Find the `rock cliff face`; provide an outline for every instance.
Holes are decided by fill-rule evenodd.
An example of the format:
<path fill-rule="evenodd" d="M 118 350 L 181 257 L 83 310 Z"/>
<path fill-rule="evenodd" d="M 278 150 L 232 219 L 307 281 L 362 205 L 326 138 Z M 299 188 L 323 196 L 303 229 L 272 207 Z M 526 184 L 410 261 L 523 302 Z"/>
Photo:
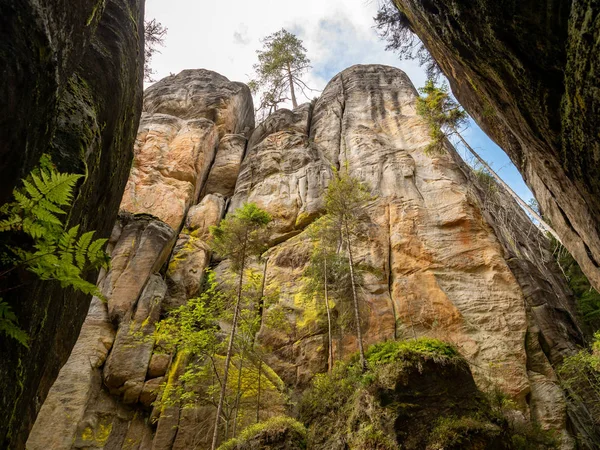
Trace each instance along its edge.
<path fill-rule="evenodd" d="M 396 5 L 407 17 L 413 30 L 425 44 L 450 81 L 454 93 L 460 102 L 492 139 L 505 149 L 538 199 L 543 212 L 596 289 L 600 288 L 600 178 L 598 173 L 599 143 L 597 135 L 599 103 L 597 80 L 600 75 L 600 17 L 596 2 L 584 0 L 571 2 L 558 0 L 514 2 L 492 0 L 479 2 L 434 0 L 430 1 L 396 0 Z"/>
<path fill-rule="evenodd" d="M 554 264 L 547 242 L 512 199 L 497 186 L 471 172 L 448 143 L 446 153 L 432 157 L 423 154 L 428 142 L 427 128 L 415 112 L 416 91 L 407 76 L 398 69 L 381 66 L 355 66 L 335 76 L 315 103 L 277 112 L 253 130 L 252 102 L 248 88 L 207 70 L 186 71 L 157 83 L 146 92 L 145 113 L 138 135 L 134 164 L 123 202 L 122 213 L 111 238 L 113 265 L 98 281 L 108 303 L 94 299 L 79 340 L 42 409 L 28 442 L 29 449 L 56 448 L 183 449 L 208 447 L 214 413 L 213 409 L 180 409 L 176 406 L 151 407 L 163 380 L 176 381 L 186 357 L 160 353 L 151 334 L 161 313 L 197 295 L 210 257 L 206 231 L 224 215 L 250 200 L 269 212 L 274 220 L 264 270 L 266 284 L 279 286 L 278 301 L 269 308 L 283 312 L 287 325 L 286 333 L 263 324 L 257 342 L 268 349 L 266 362 L 291 390 L 301 391 L 316 373 L 327 371 L 327 331 L 311 303 L 298 300 L 311 247 L 306 227 L 323 212 L 323 194 L 336 168 L 345 167 L 377 196 L 364 220 L 366 232 L 356 247 L 357 262 L 374 268 L 364 276 L 361 311 L 366 343 L 431 335 L 453 343 L 467 360 L 480 388 L 498 386 L 513 398 L 524 415 L 559 433 L 564 448 L 572 448 L 577 419 L 568 408 L 553 368 L 583 340 L 573 314 L 573 298 Z M 352 333 L 334 336 L 334 358 L 342 359 L 357 349 Z M 228 263 L 224 260 L 216 269 L 217 274 Z"/>
<path fill-rule="evenodd" d="M 78 187 L 75 200 L 68 217 L 71 226 L 80 224 L 82 230 L 97 230 L 97 238 L 110 236 L 129 171 L 142 102 L 143 50 L 143 0 L 28 1 L 4 1 L 0 6 L 0 62 L 3 72 L 0 120 L 0 203 L 7 201 L 19 179 L 26 176 L 44 153 L 49 153 L 60 171 L 87 175 Z M 32 337 L 29 350 L 1 336 L 0 378 L 4 380 L 0 396 L 0 448 L 23 449 L 29 431 L 43 402 L 61 367 L 67 361 L 89 307 L 89 297 L 63 289 L 56 283 L 35 281 L 25 274 L 7 276 L 3 273 L 0 281 L 3 299 L 11 304 L 19 320 L 19 325 Z M 26 286 L 7 292 L 5 287 Z M 90 282 L 97 277 L 90 273 Z"/>

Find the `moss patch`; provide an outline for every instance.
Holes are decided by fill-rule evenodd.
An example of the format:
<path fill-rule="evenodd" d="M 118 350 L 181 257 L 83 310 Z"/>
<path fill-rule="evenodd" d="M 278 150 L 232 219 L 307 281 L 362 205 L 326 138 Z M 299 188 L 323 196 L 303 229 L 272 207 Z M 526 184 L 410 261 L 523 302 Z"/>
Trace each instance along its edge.
<path fill-rule="evenodd" d="M 348 363 L 337 363 L 332 374 L 321 374 L 316 376 L 311 387 L 305 393 L 299 404 L 300 417 L 308 427 L 308 447 L 315 450 L 357 449 L 368 450 L 444 448 L 449 449 L 512 449 L 513 427 L 500 408 L 494 408 L 489 398 L 477 389 L 467 364 L 452 345 L 433 339 L 423 338 L 417 340 L 384 342 L 370 347 L 366 353 L 368 368 L 363 374 L 356 354 Z M 531 448 L 552 448 L 547 446 L 539 446 L 537 441 L 529 440 L 536 443 Z"/>
<path fill-rule="evenodd" d="M 241 434 L 239 438 L 230 440 L 219 447 L 219 450 L 252 450 L 256 449 L 273 450 L 303 450 L 307 448 L 307 430 L 301 423 L 289 417 L 283 416 L 278 416 L 248 427 Z"/>

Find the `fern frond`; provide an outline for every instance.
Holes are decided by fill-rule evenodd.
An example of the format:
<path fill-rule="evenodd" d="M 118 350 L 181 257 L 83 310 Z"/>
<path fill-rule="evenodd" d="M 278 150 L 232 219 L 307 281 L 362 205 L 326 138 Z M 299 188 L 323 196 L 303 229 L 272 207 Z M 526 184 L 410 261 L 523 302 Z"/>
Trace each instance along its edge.
<path fill-rule="evenodd" d="M 107 256 L 103 249 L 108 239 L 102 238 L 104 239 L 98 239 L 92 242 L 89 247 L 87 253 L 87 257 L 91 264 L 95 266 L 101 265 L 104 266 L 104 264 L 107 260 Z"/>
<path fill-rule="evenodd" d="M 53 213 L 61 215 L 66 213 L 65 211 L 50 201 L 44 198 L 40 200 L 39 205 L 40 206 Z"/>
<path fill-rule="evenodd" d="M 76 290 L 80 291 L 84 293 L 98 296 L 100 294 L 98 289 L 96 285 L 88 282 L 78 276 L 74 277 L 65 276 L 59 279 L 62 287 L 67 287 L 69 286 Z"/>
<path fill-rule="evenodd" d="M 36 221 L 27 216 L 23 221 L 22 229 L 25 233 L 29 235 L 34 239 L 38 239 L 42 237 L 47 231 L 47 227 L 43 226 L 44 225 Z"/>
<path fill-rule="evenodd" d="M 41 203 L 39 203 L 30 210 L 35 219 L 40 222 L 45 222 L 51 224 L 62 226 L 62 221 L 57 217 L 53 213 L 41 206 Z"/>
<path fill-rule="evenodd" d="M 11 306 L 0 298 L 0 332 L 18 341 L 19 343 L 28 348 L 29 335 L 25 331 L 18 327 L 17 317 L 12 310 Z"/>
<path fill-rule="evenodd" d="M 13 195 L 18 205 L 22 210 L 26 211 L 32 208 L 35 204 L 35 203 L 24 194 L 20 192 L 21 191 L 15 189 L 13 192 Z"/>
<path fill-rule="evenodd" d="M 12 217 L 11 215 L 8 219 L 2 220 L 0 222 L 0 232 L 2 232 L 12 230 L 19 228 L 19 227 L 22 222 L 22 218 L 20 216 L 14 215 Z"/>
<path fill-rule="evenodd" d="M 80 226 L 76 225 L 68 230 L 68 231 L 63 233 L 58 242 L 58 246 L 60 255 L 62 260 L 70 264 L 74 263 L 73 262 L 73 257 L 75 250 L 75 244 L 77 236 Z"/>
<path fill-rule="evenodd" d="M 89 247 L 93 237 L 95 231 L 91 231 L 83 234 L 79 239 L 76 245 L 75 258 L 76 262 L 79 267 L 83 269 L 85 265 Z"/>
<path fill-rule="evenodd" d="M 76 183 L 83 175 L 54 172 L 50 173 L 50 180 L 46 183 L 44 183 L 44 189 L 41 189 L 41 193 L 50 201 L 58 205 L 65 206 L 71 204 L 73 196 L 73 189 Z"/>
<path fill-rule="evenodd" d="M 44 197 L 44 194 L 28 181 L 24 178 L 22 181 L 26 192 L 30 195 L 29 196 L 34 202 L 38 202 L 40 199 Z M 32 175 L 33 178 L 36 175 Z"/>

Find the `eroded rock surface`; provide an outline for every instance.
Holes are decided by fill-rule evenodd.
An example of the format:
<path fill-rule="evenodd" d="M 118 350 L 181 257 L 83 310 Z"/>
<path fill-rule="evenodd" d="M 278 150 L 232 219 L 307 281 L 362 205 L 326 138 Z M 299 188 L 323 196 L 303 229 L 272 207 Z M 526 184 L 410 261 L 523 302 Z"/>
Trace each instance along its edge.
<path fill-rule="evenodd" d="M 299 393 L 317 373 L 327 371 L 328 343 L 326 325 L 314 300 L 303 298 L 304 275 L 313 247 L 306 227 L 324 212 L 323 195 L 336 170 L 347 170 L 366 184 L 376 197 L 361 220 L 365 232 L 354 249 L 356 262 L 364 268 L 360 307 L 365 343 L 428 336 L 452 342 L 467 360 L 479 388 L 500 387 L 514 399 L 522 415 L 562 434 L 563 448 L 572 448 L 566 403 L 554 369 L 583 339 L 573 316 L 573 298 L 555 265 L 545 239 L 506 192 L 477 178 L 448 143 L 445 153 L 431 157 L 423 153 L 429 142 L 427 128 L 415 111 L 416 90 L 403 72 L 387 66 L 355 66 L 334 77 L 315 104 L 277 112 L 250 134 L 238 134 L 251 125 L 242 106 L 252 102 L 239 96 L 245 89 L 207 71 L 188 71 L 161 81 L 147 93 L 145 121 L 140 128 L 139 156 L 158 146 L 160 158 L 139 157 L 132 172 L 131 191 L 144 176 L 151 193 L 169 188 L 173 198 L 184 199 L 174 214 L 156 204 L 140 202 L 140 212 L 126 196 L 122 206 L 139 212 L 136 221 L 116 226 L 113 238 L 113 268 L 102 280 L 109 301 L 102 311 L 111 333 L 102 360 L 82 382 L 87 385 L 75 406 L 58 386 L 38 427 L 63 408 L 77 410 L 78 417 L 60 432 L 70 437 L 55 448 L 78 449 L 103 438 L 114 448 L 126 448 L 127 439 L 134 439 L 137 447 L 168 450 L 208 446 L 215 410 L 208 406 L 181 409 L 181 405 L 151 406 L 165 382 L 175 386 L 189 359 L 186 355 L 168 355 L 154 345 L 152 330 L 159 315 L 197 295 L 210 260 L 209 227 L 249 200 L 273 216 L 271 245 L 255 272 L 267 275 L 262 289 L 279 293 L 274 304 L 267 307 L 258 340 L 268 365 L 267 378 L 278 386 L 277 376 Z M 333 343 L 335 359 L 343 359 L 358 349 L 352 330 L 337 331 Z M 66 385 L 73 376 L 78 354 L 91 354 L 96 342 L 82 336 L 81 348 L 66 367 L 57 386 Z M 203 136 L 177 140 L 183 124 L 203 123 Z M 196 165 L 200 148 L 216 149 L 216 156 Z M 272 327 L 266 315 L 279 311 L 285 323 Z M 230 262 L 223 260 L 215 270 L 219 278 Z M 118 283 L 123 283 L 123 295 L 115 295 Z M 98 312 L 90 309 L 90 328 Z M 339 315 L 342 303 L 333 308 Z"/>
<path fill-rule="evenodd" d="M 476 3 L 462 0 L 426 2 L 410 0 L 399 0 L 395 3 L 407 17 L 412 29 L 425 44 L 449 80 L 454 93 L 461 103 L 486 132 L 507 152 L 536 196 L 543 212 L 549 219 L 565 245 L 596 288 L 600 288 L 600 178 L 598 172 L 599 144 L 597 132 L 600 103 L 597 82 L 600 72 L 599 36 L 600 32 L 600 11 L 594 2 L 531 1 L 515 2 L 488 0 Z"/>
<path fill-rule="evenodd" d="M 0 63 L 3 69 L 0 116 L 0 203 L 7 201 L 19 179 L 24 177 L 37 165 L 43 153 L 49 153 L 60 171 L 86 175 L 78 185 L 73 205 L 68 212 L 69 226 L 80 225 L 82 231 L 96 230 L 95 238 L 108 237 L 114 224 L 131 163 L 133 145 L 141 111 L 143 67 L 143 2 L 139 0 L 28 1 L 4 2 L 0 6 Z M 49 390 L 74 346 L 90 303 L 90 296 L 62 288 L 59 283 L 37 281 L 34 277 L 13 275 L 0 280 L 3 299 L 11 305 L 20 325 L 32 339 L 28 350 L 12 339 L 1 336 L 0 379 L 7 380 L 0 396 L 0 448 L 24 449 L 28 433 Z M 94 281 L 97 273 L 89 273 L 89 281 Z M 11 289 L 23 284 L 23 289 Z"/>

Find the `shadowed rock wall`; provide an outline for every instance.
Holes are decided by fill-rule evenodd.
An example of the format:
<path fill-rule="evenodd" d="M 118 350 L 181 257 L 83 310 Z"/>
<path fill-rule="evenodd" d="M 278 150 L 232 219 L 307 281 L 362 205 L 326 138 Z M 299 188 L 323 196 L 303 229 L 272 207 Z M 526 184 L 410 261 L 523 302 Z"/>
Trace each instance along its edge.
<path fill-rule="evenodd" d="M 600 74 L 600 10 L 596 2 L 588 0 L 501 1 L 493 0 L 477 2 L 458 0 L 434 0 L 430 1 L 396 0 L 397 6 L 407 17 L 414 31 L 424 43 L 451 83 L 453 93 L 484 131 L 506 151 L 539 201 L 542 211 L 596 289 L 600 289 L 600 177 L 598 172 L 600 152 L 598 135 L 600 106 L 597 81 Z"/>
<path fill-rule="evenodd" d="M 86 178 L 79 184 L 73 206 L 69 214 L 69 225 L 81 224 L 81 231 L 97 230 L 96 237 L 107 237 L 114 224 L 133 155 L 132 150 L 141 110 L 143 65 L 143 4 L 142 0 L 42 1 L 14 0 L 0 4 L 0 64 L 3 69 L 0 116 L 0 202 L 8 201 L 15 184 L 37 164 L 42 153 L 49 153 L 60 171 L 85 174 Z M 56 283 L 38 281 L 28 273 L 14 273 L 1 279 L 2 297 L 12 305 L 21 326 L 32 338 L 29 350 L 1 336 L 0 377 L 3 381 L 0 397 L 0 448 L 22 449 L 44 399 L 75 343 L 89 306 L 90 297 L 63 289 Z M 5 287 L 24 286 L 5 293 Z M 91 282 L 97 277 L 97 273 L 88 275 Z"/>

